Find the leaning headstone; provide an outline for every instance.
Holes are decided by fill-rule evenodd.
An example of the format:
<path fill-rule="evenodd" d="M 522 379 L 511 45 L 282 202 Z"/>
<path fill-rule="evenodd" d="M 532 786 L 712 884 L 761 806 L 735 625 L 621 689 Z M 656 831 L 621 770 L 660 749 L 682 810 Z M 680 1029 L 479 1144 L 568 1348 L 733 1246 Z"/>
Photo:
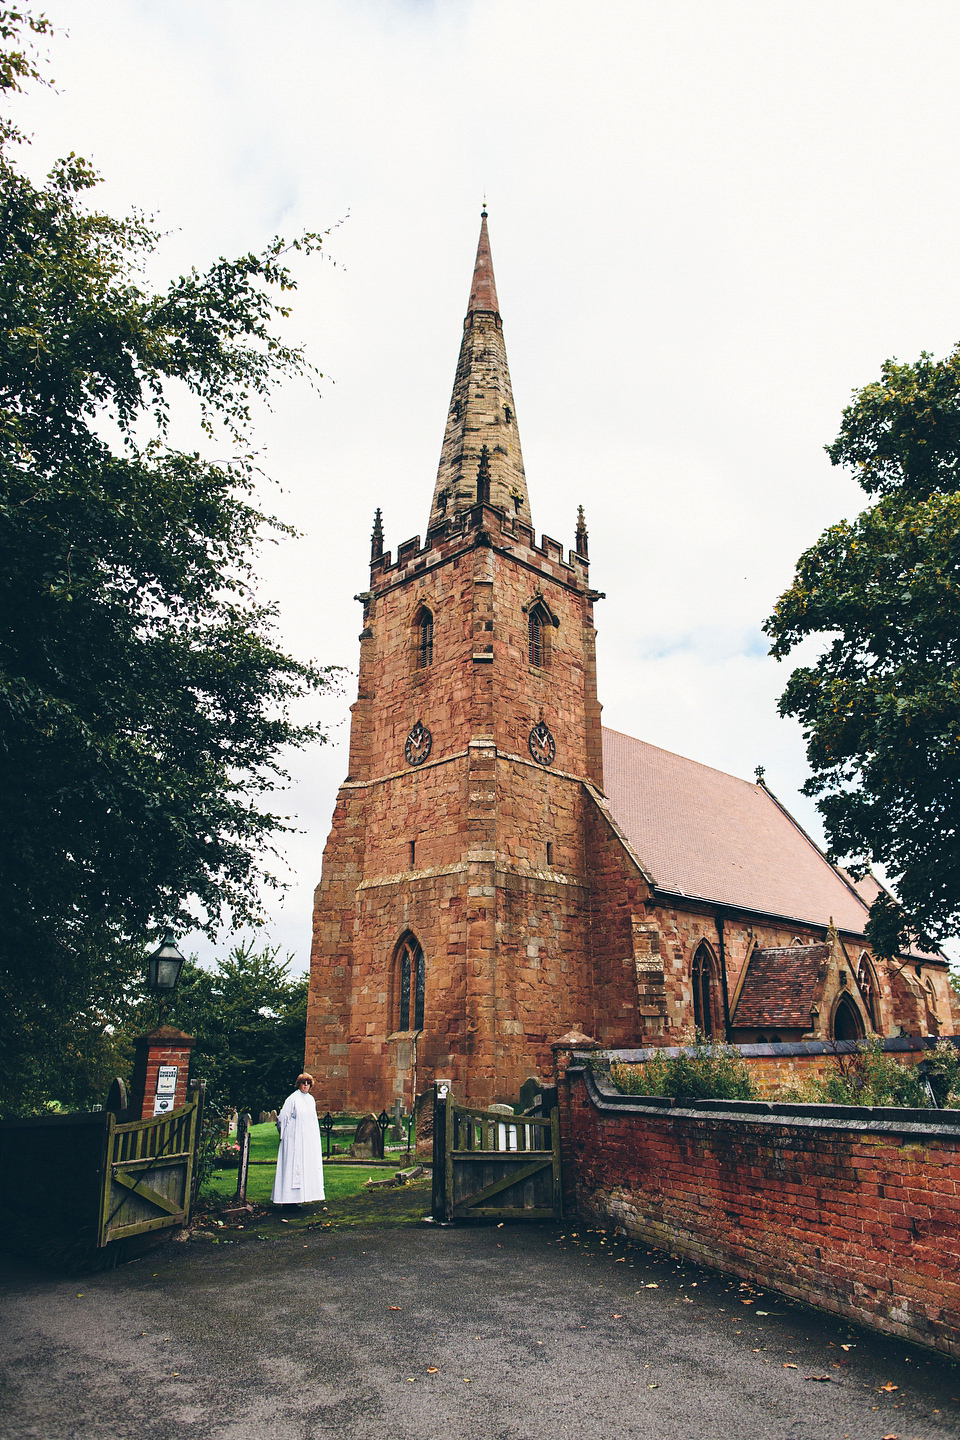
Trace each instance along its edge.
<path fill-rule="evenodd" d="M 378 1121 L 375 1115 L 371 1114 L 362 1118 L 357 1126 L 353 1143 L 350 1148 L 350 1153 L 353 1158 L 368 1158 L 383 1159 L 383 1135 Z"/>
<path fill-rule="evenodd" d="M 521 1113 L 526 1112 L 538 1102 L 542 1093 L 542 1085 L 540 1080 L 535 1077 L 529 1077 L 524 1083 L 520 1090 L 518 1100 L 518 1108 Z"/>

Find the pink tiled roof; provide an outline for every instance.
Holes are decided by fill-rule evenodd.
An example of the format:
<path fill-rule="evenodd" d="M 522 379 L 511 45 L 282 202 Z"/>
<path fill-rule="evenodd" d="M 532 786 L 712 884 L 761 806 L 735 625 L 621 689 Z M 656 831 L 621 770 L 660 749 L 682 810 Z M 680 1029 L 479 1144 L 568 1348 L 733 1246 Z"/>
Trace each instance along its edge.
<path fill-rule="evenodd" d="M 832 917 L 839 930 L 862 934 L 869 909 L 765 788 L 614 731 L 603 729 L 604 782 L 609 810 L 660 890 L 826 927 Z"/>

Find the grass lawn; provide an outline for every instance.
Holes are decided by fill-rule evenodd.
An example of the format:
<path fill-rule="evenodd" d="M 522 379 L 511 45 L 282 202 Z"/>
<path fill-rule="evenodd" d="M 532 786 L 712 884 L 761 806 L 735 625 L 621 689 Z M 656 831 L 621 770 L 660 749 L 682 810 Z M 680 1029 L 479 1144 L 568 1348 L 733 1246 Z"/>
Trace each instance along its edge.
<path fill-rule="evenodd" d="M 385 1179 L 392 1173 L 389 1168 L 331 1164 L 324 1167 L 324 1181 L 329 1218 L 338 1229 L 340 1225 L 416 1223 L 430 1208 L 430 1177 L 395 1189 L 368 1191 L 364 1189 L 367 1179 Z M 253 1205 L 268 1206 L 275 1176 L 275 1165 L 279 1142 L 275 1125 L 270 1122 L 251 1126 L 251 1161 L 265 1161 L 270 1163 L 251 1164 L 248 1171 L 247 1200 Z M 203 1188 L 202 1196 L 232 1198 L 236 1191 L 237 1170 L 216 1170 Z M 318 1204 L 299 1209 L 294 1207 L 277 1207 L 277 1213 L 291 1217 L 291 1223 L 316 1221 L 322 1212 Z M 397 1155 L 396 1169 L 405 1168 L 406 1155 Z"/>

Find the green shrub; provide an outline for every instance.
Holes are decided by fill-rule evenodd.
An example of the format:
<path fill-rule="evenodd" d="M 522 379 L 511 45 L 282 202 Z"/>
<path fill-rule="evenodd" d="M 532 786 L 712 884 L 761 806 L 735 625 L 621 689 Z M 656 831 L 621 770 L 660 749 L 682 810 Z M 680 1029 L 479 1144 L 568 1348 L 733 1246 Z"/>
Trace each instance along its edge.
<path fill-rule="evenodd" d="M 759 1098 L 759 1091 L 747 1065 L 736 1049 L 729 1045 L 712 1042 L 698 1036 L 695 1044 L 672 1057 L 663 1052 L 656 1052 L 649 1060 L 635 1064 L 615 1062 L 610 1066 L 610 1079 L 621 1093 L 642 1096 L 688 1097 L 702 1099 L 725 1099 L 748 1100 Z"/>
<path fill-rule="evenodd" d="M 834 1055 L 830 1072 L 821 1077 L 813 1077 L 779 1098 L 804 1102 L 885 1107 L 928 1108 L 930 1103 L 920 1072 L 915 1065 L 903 1063 L 883 1052 L 882 1042 L 877 1036 L 861 1042 L 852 1053 Z M 930 1079 L 939 1106 L 960 1107 L 960 1053 L 949 1041 L 941 1039 L 928 1057 L 932 1063 Z"/>

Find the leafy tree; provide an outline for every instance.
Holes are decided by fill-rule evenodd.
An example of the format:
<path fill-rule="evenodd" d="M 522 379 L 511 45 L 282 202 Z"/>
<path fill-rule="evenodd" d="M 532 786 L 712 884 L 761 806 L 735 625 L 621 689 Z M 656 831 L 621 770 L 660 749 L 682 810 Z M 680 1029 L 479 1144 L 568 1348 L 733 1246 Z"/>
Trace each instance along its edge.
<path fill-rule="evenodd" d="M 798 562 L 795 578 L 764 627 L 773 640 L 771 654 L 782 660 L 807 636 L 825 636 L 827 645 L 817 662 L 795 669 L 779 702 L 780 714 L 797 716 L 803 725 L 812 774 L 803 791 L 816 797 L 833 856 L 847 858 L 857 874 L 873 863 L 886 868 L 900 901 L 883 894 L 873 905 L 867 930 L 879 954 L 895 955 L 915 934 L 930 945 L 958 931 L 960 918 L 960 346 L 941 362 L 924 353 L 913 366 L 887 361 L 880 380 L 858 391 L 844 413 L 840 435 L 826 450 L 834 464 L 850 467 L 875 503 L 853 521 L 832 525 Z"/>
<path fill-rule="evenodd" d="M 314 234 L 190 273 L 155 291 L 143 279 L 143 264 L 159 237 L 139 215 L 116 220 L 86 203 L 97 177 L 84 161 L 71 154 L 37 187 L 14 163 L 20 134 L 8 120 L 0 123 L 0 796 L 4 822 L 0 835 L 0 1104 L 8 1113 L 31 1107 L 54 1088 L 60 1059 L 78 1022 L 119 1013 L 148 940 L 164 922 L 214 933 L 221 922 L 257 922 L 275 840 L 289 827 L 264 801 L 284 779 L 282 752 L 321 737 L 314 726 L 291 723 L 289 702 L 330 683 L 330 672 L 287 656 L 275 643 L 275 609 L 257 599 L 252 564 L 262 536 L 290 530 L 258 508 L 250 407 L 280 377 L 309 372 L 303 353 L 277 338 L 286 293 L 296 287 L 287 259 L 291 249 L 309 253 L 322 243 Z M 48 26 L 24 12 L 1 10 L 0 92 L 14 91 L 37 71 L 17 37 Z M 204 431 L 227 459 L 186 452 L 172 444 L 169 409 L 174 398 L 194 404 Z"/>
<path fill-rule="evenodd" d="M 184 965 L 171 1019 L 198 1040 L 193 1056 L 192 1073 L 208 1080 L 208 1087 L 226 1106 L 250 1110 L 255 1120 L 262 1109 L 277 1108 L 290 1092 L 304 1061 L 308 977 L 289 978 L 290 957 L 281 963 L 277 947 L 255 951 L 251 942 L 236 947 L 210 971 L 190 961 Z"/>

